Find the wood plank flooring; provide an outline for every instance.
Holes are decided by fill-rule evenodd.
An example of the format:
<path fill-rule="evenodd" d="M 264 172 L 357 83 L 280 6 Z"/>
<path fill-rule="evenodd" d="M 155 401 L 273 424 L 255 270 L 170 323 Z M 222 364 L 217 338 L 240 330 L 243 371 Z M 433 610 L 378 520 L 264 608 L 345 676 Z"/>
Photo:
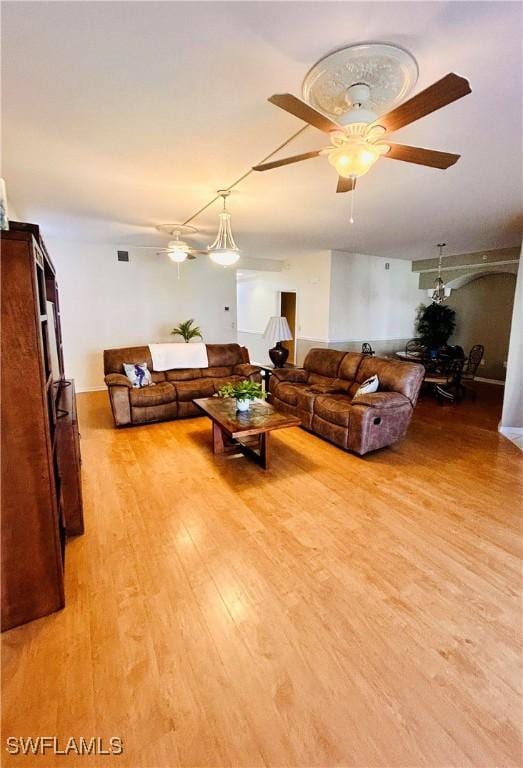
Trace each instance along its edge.
<path fill-rule="evenodd" d="M 506 768 L 522 766 L 521 631 L 521 451 L 496 432 L 500 389 L 483 386 L 475 403 L 441 407 L 426 399 L 419 406 L 406 440 L 361 460 L 298 428 L 274 434 L 271 470 L 265 472 L 245 458 L 213 457 L 210 422 L 203 418 L 118 430 L 112 427 L 106 392 L 79 395 L 87 534 L 67 544 L 67 609 L 3 635 L 3 766 L 128 766 L 134 768 L 253 766 Z M 9 735 L 122 738 L 125 752 L 119 756 L 8 756 L 4 740 Z"/>

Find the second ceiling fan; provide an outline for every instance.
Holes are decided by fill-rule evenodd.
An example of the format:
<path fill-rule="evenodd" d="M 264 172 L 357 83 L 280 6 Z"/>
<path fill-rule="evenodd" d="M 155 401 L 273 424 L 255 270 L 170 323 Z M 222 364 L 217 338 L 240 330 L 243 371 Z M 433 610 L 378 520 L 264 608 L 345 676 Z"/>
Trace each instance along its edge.
<path fill-rule="evenodd" d="M 380 157 L 384 157 L 441 169 L 445 169 L 456 163 L 461 155 L 384 141 L 385 136 L 471 93 L 469 82 L 463 77 L 450 73 L 421 92 L 381 116 L 371 110 L 376 102 L 371 91 L 372 85 L 363 80 L 350 83 L 344 91 L 344 108 L 336 107 L 337 119 L 333 119 L 290 93 L 273 95 L 267 100 L 330 136 L 330 145 L 320 149 L 254 166 L 254 171 L 264 171 L 324 155 L 338 172 L 337 192 L 347 192 L 355 189 L 357 179 L 366 173 Z"/>

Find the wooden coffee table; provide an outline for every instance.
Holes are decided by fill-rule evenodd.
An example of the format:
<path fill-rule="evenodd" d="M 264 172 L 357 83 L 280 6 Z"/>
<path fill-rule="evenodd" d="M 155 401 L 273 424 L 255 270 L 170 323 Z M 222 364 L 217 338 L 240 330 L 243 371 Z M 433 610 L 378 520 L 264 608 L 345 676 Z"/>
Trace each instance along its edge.
<path fill-rule="evenodd" d="M 264 469 L 268 469 L 270 453 L 269 448 L 269 440 L 270 432 L 279 429 L 298 426 L 302 423 L 297 417 L 278 412 L 273 406 L 263 402 L 253 402 L 248 412 L 237 412 L 235 399 L 211 397 L 199 399 L 192 401 L 212 420 L 213 444 L 213 453 L 218 454 L 241 451 L 261 465 Z"/>

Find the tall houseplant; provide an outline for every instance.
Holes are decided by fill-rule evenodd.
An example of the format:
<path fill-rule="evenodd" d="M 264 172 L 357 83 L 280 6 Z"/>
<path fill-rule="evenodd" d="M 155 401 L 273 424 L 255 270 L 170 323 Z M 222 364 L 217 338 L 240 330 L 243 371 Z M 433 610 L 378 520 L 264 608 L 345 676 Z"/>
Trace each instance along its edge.
<path fill-rule="evenodd" d="M 185 342 L 188 343 L 194 338 L 198 337 L 203 340 L 203 338 L 200 327 L 194 325 L 194 319 L 189 319 L 189 320 L 182 322 L 171 331 L 171 335 L 178 335 L 182 336 Z"/>
<path fill-rule="evenodd" d="M 427 306 L 421 304 L 418 310 L 416 325 L 417 334 L 423 344 L 430 350 L 437 350 L 447 343 L 455 328 L 455 311 L 448 306 L 432 303 Z"/>

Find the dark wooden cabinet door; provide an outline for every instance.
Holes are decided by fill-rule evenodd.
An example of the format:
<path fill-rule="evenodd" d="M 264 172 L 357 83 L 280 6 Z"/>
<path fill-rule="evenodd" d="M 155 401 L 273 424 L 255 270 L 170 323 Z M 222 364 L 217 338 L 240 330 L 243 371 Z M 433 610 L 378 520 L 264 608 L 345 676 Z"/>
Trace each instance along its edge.
<path fill-rule="evenodd" d="M 6 629 L 57 610 L 64 605 L 63 568 L 61 549 L 56 467 L 53 462 L 52 412 L 48 395 L 44 354 L 41 303 L 38 284 L 40 267 L 32 238 L 7 240 L 2 236 L 1 339 L 1 397 L 2 553 L 1 564 L 2 586 L 2 628 Z"/>
<path fill-rule="evenodd" d="M 1 233 L 1 398 L 1 470 L 2 492 L 1 543 L 2 631 L 53 612 L 64 606 L 64 553 L 67 534 L 83 533 L 79 442 L 74 385 L 64 380 L 60 318 L 55 271 L 35 225 L 14 223 L 9 231 Z"/>

